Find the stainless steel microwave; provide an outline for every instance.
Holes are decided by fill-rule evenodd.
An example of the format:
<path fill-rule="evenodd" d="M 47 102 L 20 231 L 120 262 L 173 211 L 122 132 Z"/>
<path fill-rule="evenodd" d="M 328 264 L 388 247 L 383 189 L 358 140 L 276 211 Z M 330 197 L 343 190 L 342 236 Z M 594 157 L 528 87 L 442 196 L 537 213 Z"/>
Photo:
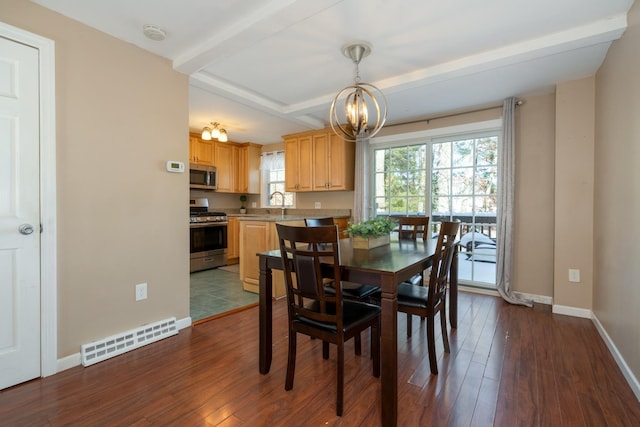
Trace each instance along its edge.
<path fill-rule="evenodd" d="M 190 164 L 190 188 L 194 189 L 209 190 L 217 190 L 217 172 L 216 167 L 196 164 Z"/>

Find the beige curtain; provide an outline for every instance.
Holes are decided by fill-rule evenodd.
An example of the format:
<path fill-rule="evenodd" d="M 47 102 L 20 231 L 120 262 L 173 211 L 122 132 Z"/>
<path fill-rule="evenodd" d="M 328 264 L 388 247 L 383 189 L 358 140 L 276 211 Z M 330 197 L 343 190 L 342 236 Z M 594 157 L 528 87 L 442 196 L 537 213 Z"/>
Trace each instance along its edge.
<path fill-rule="evenodd" d="M 498 192 L 497 235 L 497 289 L 503 299 L 513 304 L 532 306 L 532 302 L 520 299 L 511 292 L 512 277 L 514 216 L 515 204 L 514 200 L 515 184 L 515 118 L 516 98 L 509 98 L 504 101 L 503 108 L 503 117 L 502 138 L 498 156 L 499 173 L 498 178 Z"/>

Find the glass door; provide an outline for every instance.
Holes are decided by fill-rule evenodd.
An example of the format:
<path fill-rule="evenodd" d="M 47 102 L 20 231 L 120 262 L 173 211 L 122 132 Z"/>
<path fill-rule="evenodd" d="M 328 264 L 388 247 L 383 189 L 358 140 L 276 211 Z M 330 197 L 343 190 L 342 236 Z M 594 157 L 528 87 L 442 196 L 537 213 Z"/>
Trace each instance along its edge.
<path fill-rule="evenodd" d="M 496 133 L 485 134 L 434 140 L 431 145 L 431 215 L 433 224 L 445 220 L 461 220 L 460 235 L 459 280 L 481 287 L 495 288 L 496 278 L 496 250 L 497 178 L 498 174 L 497 155 L 498 137 Z"/>

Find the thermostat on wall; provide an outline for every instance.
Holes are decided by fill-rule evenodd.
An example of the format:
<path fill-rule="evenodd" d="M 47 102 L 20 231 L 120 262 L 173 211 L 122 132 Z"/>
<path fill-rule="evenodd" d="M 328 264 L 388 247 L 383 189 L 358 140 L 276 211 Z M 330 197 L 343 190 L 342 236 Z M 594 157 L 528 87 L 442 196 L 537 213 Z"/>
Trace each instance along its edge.
<path fill-rule="evenodd" d="M 173 172 L 180 173 L 184 172 L 184 164 L 183 162 L 175 161 L 167 161 L 166 166 L 168 172 Z"/>

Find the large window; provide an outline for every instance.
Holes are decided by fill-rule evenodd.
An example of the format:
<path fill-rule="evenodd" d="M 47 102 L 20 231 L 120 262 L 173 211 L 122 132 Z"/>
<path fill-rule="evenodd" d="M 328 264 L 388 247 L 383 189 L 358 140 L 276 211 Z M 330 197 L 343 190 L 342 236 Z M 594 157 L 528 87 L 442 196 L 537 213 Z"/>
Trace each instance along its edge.
<path fill-rule="evenodd" d="M 262 195 L 262 207 L 282 207 L 282 195 L 284 195 L 284 206 L 288 208 L 295 208 L 295 193 L 285 192 L 285 171 L 284 152 L 279 151 L 275 152 L 266 152 L 261 155 L 262 183 L 263 188 Z"/>
<path fill-rule="evenodd" d="M 392 214 L 409 215 L 430 215 L 433 232 L 437 233 L 439 222 L 449 220 L 461 220 L 460 240 L 460 279 L 481 286 L 495 286 L 497 190 L 498 167 L 497 162 L 498 130 L 413 141 L 402 146 L 393 141 L 385 147 L 373 147 L 374 198 L 376 215 Z"/>

